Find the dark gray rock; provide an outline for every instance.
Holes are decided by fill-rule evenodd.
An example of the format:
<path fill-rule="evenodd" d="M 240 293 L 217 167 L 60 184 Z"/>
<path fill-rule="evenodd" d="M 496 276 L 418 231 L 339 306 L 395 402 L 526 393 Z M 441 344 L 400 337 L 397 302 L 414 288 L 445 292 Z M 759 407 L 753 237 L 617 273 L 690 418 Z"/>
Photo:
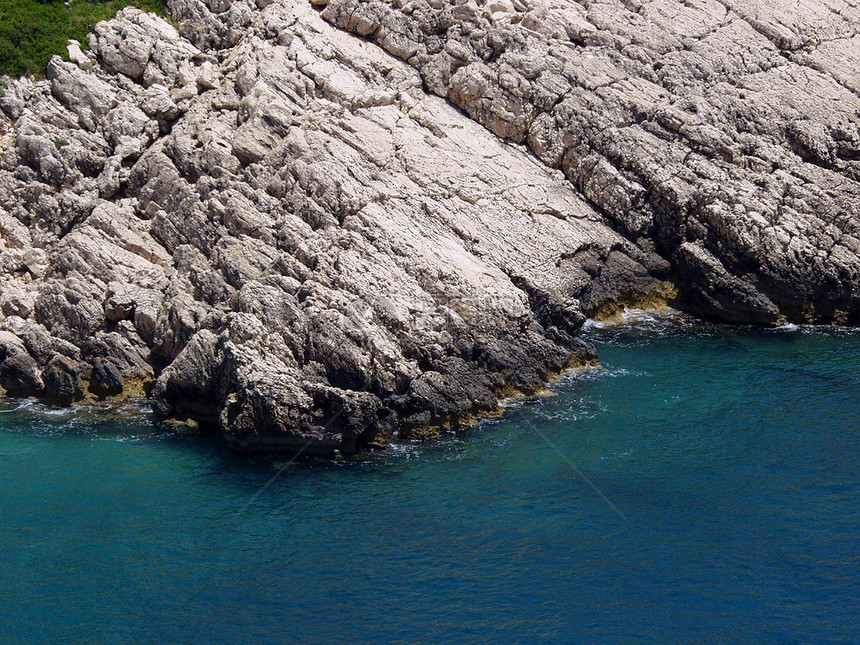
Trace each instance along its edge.
<path fill-rule="evenodd" d="M 121 395 L 124 389 L 123 377 L 119 369 L 110 362 L 101 358 L 94 360 L 88 388 L 91 393 L 100 398 Z"/>
<path fill-rule="evenodd" d="M 689 304 L 696 312 L 706 317 L 717 317 L 730 322 L 767 324 L 775 322 L 779 315 L 779 308 L 751 284 L 730 274 L 716 257 L 703 248 L 689 243 L 680 246 L 678 259 L 680 268 L 690 279 Z"/>
<path fill-rule="evenodd" d="M 210 330 L 199 330 L 178 355 L 162 373 L 156 384 L 153 394 L 156 410 L 161 416 L 191 417 L 212 422 L 218 418 L 220 405 L 217 368 L 218 364 L 217 337 Z"/>
<path fill-rule="evenodd" d="M 84 394 L 79 363 L 65 356 L 55 355 L 48 363 L 42 375 L 44 382 L 44 392 L 45 400 L 53 405 L 68 406 L 77 401 L 82 399 Z"/>
<path fill-rule="evenodd" d="M 34 359 L 24 351 L 17 352 L 7 355 L 0 365 L 0 384 L 6 391 L 7 395 L 15 397 L 36 397 L 41 395 L 45 388 L 38 365 Z"/>

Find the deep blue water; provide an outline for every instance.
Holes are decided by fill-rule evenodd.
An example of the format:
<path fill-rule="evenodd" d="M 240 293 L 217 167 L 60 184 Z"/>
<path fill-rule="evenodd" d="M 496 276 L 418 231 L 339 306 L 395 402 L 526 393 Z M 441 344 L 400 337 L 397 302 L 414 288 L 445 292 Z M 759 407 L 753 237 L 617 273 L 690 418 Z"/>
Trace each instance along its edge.
<path fill-rule="evenodd" d="M 350 460 L 307 460 L 292 464 L 255 498 L 285 459 L 231 456 L 213 439 L 171 433 L 140 412 L 126 410 L 116 419 L 104 408 L 67 412 L 0 402 L 0 642 L 113 643 L 537 643 L 853 643 L 860 639 L 860 334 L 790 330 L 764 332 L 668 325 L 589 331 L 599 347 L 603 368 L 559 381 L 554 396 L 512 407 L 505 417 L 434 445 L 408 445 Z"/>

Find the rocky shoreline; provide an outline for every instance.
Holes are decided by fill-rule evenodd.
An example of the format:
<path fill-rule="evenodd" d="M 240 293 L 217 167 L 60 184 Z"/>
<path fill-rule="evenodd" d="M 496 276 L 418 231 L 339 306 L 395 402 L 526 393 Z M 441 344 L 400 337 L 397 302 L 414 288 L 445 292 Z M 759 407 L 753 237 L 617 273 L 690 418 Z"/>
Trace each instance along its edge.
<path fill-rule="evenodd" d="M 860 318 L 860 82 L 838 64 L 860 53 L 857 10 L 850 7 L 817 23 L 790 11 L 751 16 L 748 7 L 701 1 L 692 3 L 458 2 L 270 1 L 170 0 L 175 25 L 132 8 L 97 26 L 86 51 L 70 44 L 68 62 L 52 59 L 45 80 L 10 80 L 0 108 L 0 383 L 11 396 L 36 396 L 59 405 L 146 392 L 159 414 L 212 424 L 235 449 L 348 453 L 398 437 L 420 437 L 496 408 L 501 396 L 538 391 L 555 373 L 595 359 L 594 349 L 575 336 L 588 316 L 608 315 L 629 302 L 665 302 L 701 316 L 729 322 L 773 325 L 779 321 L 856 324 Z"/>

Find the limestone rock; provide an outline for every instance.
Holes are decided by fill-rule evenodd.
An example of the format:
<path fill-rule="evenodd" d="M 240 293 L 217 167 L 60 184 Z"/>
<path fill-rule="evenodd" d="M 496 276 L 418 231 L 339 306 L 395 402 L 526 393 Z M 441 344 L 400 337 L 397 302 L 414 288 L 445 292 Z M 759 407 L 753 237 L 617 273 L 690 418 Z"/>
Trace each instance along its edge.
<path fill-rule="evenodd" d="M 166 121 L 172 121 L 180 114 L 181 110 L 172 99 L 168 90 L 164 85 L 154 84 L 144 92 L 141 102 L 140 107 L 148 116 Z"/>
<path fill-rule="evenodd" d="M 86 71 L 90 70 L 93 66 L 93 61 L 82 51 L 80 44 L 77 40 L 69 39 L 67 48 L 70 61 Z"/>
<path fill-rule="evenodd" d="M 94 130 L 99 119 L 104 116 L 117 104 L 116 89 L 96 76 L 70 63 L 65 63 L 55 56 L 47 66 L 46 76 L 51 82 L 52 91 L 57 100 L 78 115 L 81 125 L 90 131 Z"/>
<path fill-rule="evenodd" d="M 104 304 L 105 318 L 109 321 L 115 322 L 133 317 L 136 302 L 129 290 L 121 283 L 115 282 L 111 282 L 108 286 Z"/>
<path fill-rule="evenodd" d="M 740 323 L 771 324 L 780 320 L 852 323 L 860 321 L 860 121 L 860 100 L 849 64 L 859 18 L 847 9 L 818 24 L 794 10 L 757 15 L 744 3 L 503 0 L 492 2 L 337 0 L 317 2 L 277 0 L 168 0 L 176 26 L 133 8 L 95 27 L 90 54 L 70 50 L 71 62 L 52 59 L 45 80 L 10 80 L 0 106 L 0 243 L 0 380 L 8 391 L 68 404 L 80 398 L 85 375 L 95 396 L 114 396 L 131 380 L 151 382 L 154 407 L 161 415 L 202 420 L 238 450 L 355 451 L 396 437 L 427 436 L 495 408 L 498 397 L 515 389 L 529 394 L 568 365 L 594 360 L 594 350 L 574 336 L 588 316 L 680 290 L 676 305 L 705 316 Z"/>
<path fill-rule="evenodd" d="M 147 29 L 147 24 L 141 24 L 140 18 L 146 16 L 132 7 L 121 12 L 114 20 L 97 23 L 91 42 L 92 48 L 99 56 L 105 65 L 116 71 L 134 78 L 140 77 L 148 64 L 158 33 Z"/>
<path fill-rule="evenodd" d="M 858 248 L 858 137 L 860 98 L 843 61 L 856 59 L 848 43 L 855 43 L 860 13 L 842 12 L 823 22 L 810 17 L 832 13 L 826 2 L 760 4 L 670 1 L 651 5 L 617 0 L 595 4 L 565 0 L 539 1 L 518 7 L 507 1 L 485 3 L 483 11 L 469 10 L 459 1 L 391 3 L 380 0 L 331 0 L 321 15 L 333 24 L 371 39 L 415 68 L 431 91 L 450 100 L 497 135 L 528 146 L 547 165 L 560 168 L 602 214 L 633 240 L 652 239 L 661 255 L 669 260 L 688 309 L 726 321 L 762 322 L 780 315 L 798 321 L 860 321 L 858 284 L 860 260 L 840 247 Z M 701 270 L 702 251 L 712 257 L 725 279 L 711 280 L 715 273 Z"/>
<path fill-rule="evenodd" d="M 34 299 L 31 293 L 21 288 L 15 287 L 5 288 L 0 296 L 0 310 L 7 316 L 18 316 L 22 318 L 28 318 L 34 309 Z"/>

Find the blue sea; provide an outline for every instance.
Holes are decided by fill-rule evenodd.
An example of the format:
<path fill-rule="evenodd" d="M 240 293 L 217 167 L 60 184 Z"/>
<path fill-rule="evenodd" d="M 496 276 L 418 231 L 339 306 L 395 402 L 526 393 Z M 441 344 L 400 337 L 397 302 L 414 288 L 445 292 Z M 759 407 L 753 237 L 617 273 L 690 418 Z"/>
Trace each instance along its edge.
<path fill-rule="evenodd" d="M 504 416 L 432 444 L 400 444 L 389 450 L 345 459 L 298 459 L 233 456 L 214 438 L 160 426 L 142 406 L 53 409 L 38 404 L 0 399 L 0 643 L 860 643 L 860 333 L 788 327 L 764 332 L 633 315 L 623 326 L 590 326 L 585 333 L 598 347 L 602 367 L 562 378 L 544 398 L 510 404 Z"/>

